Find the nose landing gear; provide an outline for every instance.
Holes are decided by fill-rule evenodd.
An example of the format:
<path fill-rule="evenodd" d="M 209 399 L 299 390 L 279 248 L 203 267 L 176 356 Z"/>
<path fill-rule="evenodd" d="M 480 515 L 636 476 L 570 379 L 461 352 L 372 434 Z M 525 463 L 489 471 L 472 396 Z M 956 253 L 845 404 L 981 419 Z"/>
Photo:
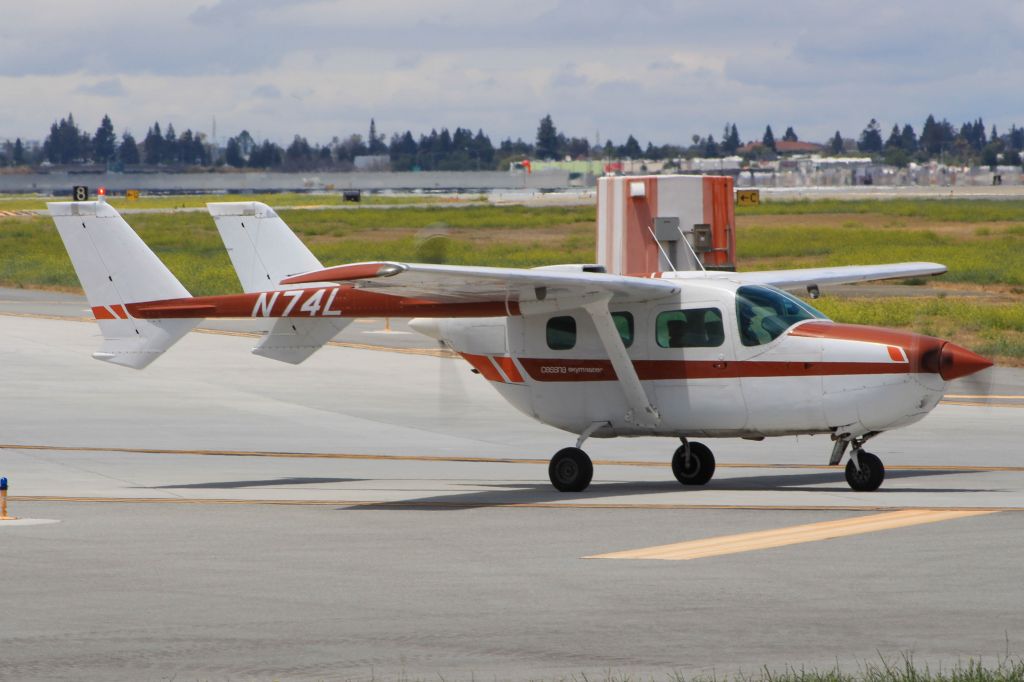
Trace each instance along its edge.
<path fill-rule="evenodd" d="M 877 456 L 862 449 L 858 449 L 851 452 L 850 458 L 846 466 L 845 475 L 848 484 L 854 491 L 869 492 L 877 490 L 883 482 L 885 475 L 883 463 Z"/>
<path fill-rule="evenodd" d="M 829 464 L 833 466 L 838 465 L 844 453 L 849 446 L 853 445 L 845 471 L 845 476 L 848 484 L 853 490 L 863 492 L 871 492 L 877 490 L 885 479 L 885 470 L 881 460 L 875 455 L 864 450 L 862 444 L 878 433 L 869 433 L 859 438 L 852 438 L 848 436 L 833 436 L 835 443 Z"/>

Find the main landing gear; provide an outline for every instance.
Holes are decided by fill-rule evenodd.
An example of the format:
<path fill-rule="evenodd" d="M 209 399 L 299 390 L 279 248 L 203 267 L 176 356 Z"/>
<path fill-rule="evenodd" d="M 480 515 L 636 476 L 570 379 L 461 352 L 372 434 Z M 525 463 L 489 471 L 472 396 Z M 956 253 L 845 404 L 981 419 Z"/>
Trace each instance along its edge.
<path fill-rule="evenodd" d="M 593 465 L 591 459 L 580 447 L 585 438 L 581 437 L 576 447 L 568 447 L 558 451 L 551 459 L 549 465 L 549 477 L 553 487 L 562 492 L 581 492 L 589 486 L 593 475 Z M 681 439 L 683 444 L 675 451 L 672 460 L 672 472 L 681 484 L 693 486 L 703 485 L 710 481 L 715 471 L 715 459 L 710 449 L 701 443 Z"/>
<path fill-rule="evenodd" d="M 690 443 L 683 437 L 682 444 L 675 452 L 672 459 L 672 471 L 679 482 L 684 485 L 703 485 L 710 481 L 715 471 L 715 459 L 710 449 L 704 444 L 697 442 Z"/>
<path fill-rule="evenodd" d="M 561 492 L 581 492 L 589 486 L 593 475 L 593 465 L 588 455 L 581 449 L 577 447 L 568 447 L 560 450 L 553 456 L 549 464 L 549 477 L 553 486 Z"/>

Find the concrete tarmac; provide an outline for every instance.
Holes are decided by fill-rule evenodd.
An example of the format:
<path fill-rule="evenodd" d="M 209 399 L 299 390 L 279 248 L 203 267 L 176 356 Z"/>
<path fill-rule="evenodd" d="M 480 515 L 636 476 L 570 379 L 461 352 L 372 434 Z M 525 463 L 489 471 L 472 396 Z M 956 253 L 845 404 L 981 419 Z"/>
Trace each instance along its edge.
<path fill-rule="evenodd" d="M 850 492 L 840 469 L 824 467 L 831 446 L 826 437 L 709 442 L 721 465 L 706 488 L 682 489 L 666 466 L 676 443 L 663 439 L 591 440 L 585 447 L 596 461 L 595 483 L 581 495 L 556 494 L 547 482 L 546 459 L 575 439 L 517 413 L 462 361 L 441 357 L 425 339 L 354 327 L 346 346 L 328 346 L 297 368 L 250 355 L 253 338 L 223 333 L 192 333 L 143 373 L 90 360 L 99 340 L 94 323 L 24 316 L 79 302 L 55 298 L 0 305 L 0 474 L 11 478 L 11 514 L 60 523 L 0 527 L 0 679 L 426 679 L 556 679 L 571 676 L 757 673 L 763 667 L 856 668 L 881 657 L 897 663 L 905 653 L 931 666 L 1024 653 L 1024 461 L 1019 444 L 1024 418 L 1022 408 L 942 405 L 921 423 L 871 442 L 890 470 L 881 491 L 869 494 Z M 774 547 L 759 533 L 748 551 L 687 561 L 607 560 L 582 557 L 782 528 L 800 543 Z M 795 526 L 871 518 L 902 509 L 983 510 L 991 513 L 815 541 Z M 998 382 L 1008 391 L 1020 385 L 1021 373 L 1003 371 Z M 367 350 L 400 339 L 397 350 Z"/>

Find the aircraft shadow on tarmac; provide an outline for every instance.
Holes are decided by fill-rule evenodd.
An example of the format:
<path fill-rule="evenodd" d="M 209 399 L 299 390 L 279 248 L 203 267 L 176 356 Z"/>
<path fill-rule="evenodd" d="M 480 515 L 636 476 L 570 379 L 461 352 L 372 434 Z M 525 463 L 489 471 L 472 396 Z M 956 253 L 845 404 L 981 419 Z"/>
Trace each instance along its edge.
<path fill-rule="evenodd" d="M 674 480 L 594 483 L 583 493 L 573 495 L 556 491 L 547 483 L 533 483 L 519 482 L 489 485 L 490 490 L 434 496 L 397 502 L 366 503 L 342 508 L 346 510 L 372 510 L 377 509 L 446 511 L 520 504 L 538 504 L 573 501 L 585 503 L 588 499 L 614 496 L 677 493 L 684 495 L 702 490 L 732 491 L 825 492 L 829 493 L 842 492 L 852 493 L 846 483 L 841 468 L 832 471 L 811 473 L 746 476 L 716 478 L 703 487 L 684 487 Z M 884 503 L 886 493 L 951 493 L 992 492 L 988 489 L 960 488 L 901 488 L 886 485 L 895 479 L 948 475 L 977 472 L 920 469 L 911 471 L 891 471 L 886 474 L 886 482 L 876 493 L 879 504 Z M 685 504 L 688 500 L 683 497 L 677 501 Z M 481 483 L 467 484 L 479 488 Z M 704 504 L 710 500 L 699 500 Z"/>
<path fill-rule="evenodd" d="M 843 468 L 837 466 L 835 470 L 801 474 L 782 474 L 714 478 L 706 487 L 719 490 L 753 490 L 778 489 L 782 491 L 819 492 L 851 492 L 845 480 Z M 886 471 L 884 482 L 878 493 L 946 493 L 983 492 L 983 490 L 971 488 L 897 488 L 890 484 L 896 479 L 907 479 L 979 472 L 936 469 L 919 469 L 900 471 Z M 819 485 L 828 483 L 835 484 L 826 488 Z"/>
<path fill-rule="evenodd" d="M 366 479 L 344 478 L 320 478 L 298 477 L 289 477 L 276 479 L 211 482 L 184 484 L 177 484 L 157 486 L 137 486 L 138 488 L 157 489 L 228 489 L 302 485 L 358 482 Z"/>

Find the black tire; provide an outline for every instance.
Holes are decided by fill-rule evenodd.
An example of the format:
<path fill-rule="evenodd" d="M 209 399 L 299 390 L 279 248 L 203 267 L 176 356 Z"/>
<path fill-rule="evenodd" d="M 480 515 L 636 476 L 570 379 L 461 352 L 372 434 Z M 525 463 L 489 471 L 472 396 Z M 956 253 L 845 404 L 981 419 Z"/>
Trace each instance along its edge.
<path fill-rule="evenodd" d="M 710 449 L 702 443 L 692 441 L 689 445 L 691 455 L 688 463 L 685 456 L 686 446 L 680 446 L 675 452 L 672 459 L 672 467 L 673 473 L 679 482 L 684 485 L 703 485 L 709 482 L 713 476 L 715 469 L 715 459 Z"/>
<path fill-rule="evenodd" d="M 578 448 L 568 447 L 557 452 L 549 462 L 549 477 L 552 484 L 556 489 L 562 492 L 581 492 L 589 486 L 593 475 L 593 466 L 590 458 L 585 452 Z"/>
<path fill-rule="evenodd" d="M 854 490 L 862 492 L 869 492 L 877 490 L 884 480 L 885 472 L 882 461 L 874 454 L 861 451 L 858 457 L 860 468 L 859 472 L 852 460 L 848 461 L 845 472 L 846 479 L 850 487 Z"/>

